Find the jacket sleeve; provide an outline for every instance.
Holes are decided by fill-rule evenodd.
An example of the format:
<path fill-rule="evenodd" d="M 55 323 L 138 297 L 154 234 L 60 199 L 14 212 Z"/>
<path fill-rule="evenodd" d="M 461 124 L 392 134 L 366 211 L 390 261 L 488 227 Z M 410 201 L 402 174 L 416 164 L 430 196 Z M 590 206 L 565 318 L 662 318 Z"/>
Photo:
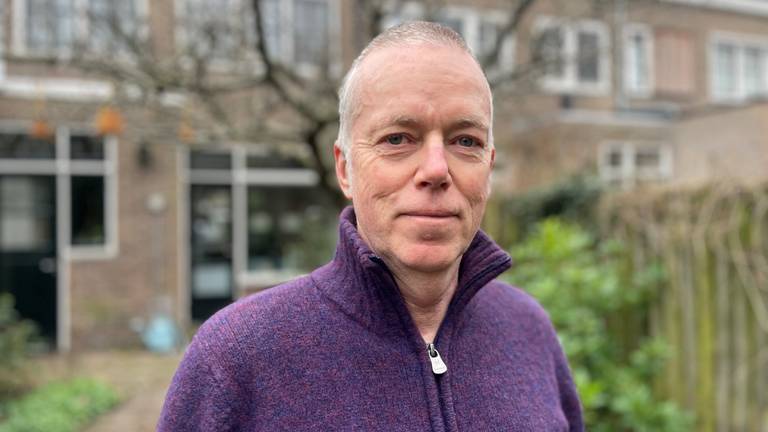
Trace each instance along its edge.
<path fill-rule="evenodd" d="M 188 348 L 170 385 L 157 427 L 158 432 L 228 431 L 235 427 L 232 416 L 237 406 L 243 400 L 238 401 L 237 383 L 215 362 L 214 354 L 200 337 L 196 337 Z"/>
<path fill-rule="evenodd" d="M 568 422 L 570 432 L 583 432 L 585 429 L 582 416 L 582 409 L 578 394 L 572 376 L 566 357 L 559 342 L 555 342 L 553 352 L 555 363 L 555 372 L 557 379 L 559 389 L 561 406 L 564 414 Z"/>

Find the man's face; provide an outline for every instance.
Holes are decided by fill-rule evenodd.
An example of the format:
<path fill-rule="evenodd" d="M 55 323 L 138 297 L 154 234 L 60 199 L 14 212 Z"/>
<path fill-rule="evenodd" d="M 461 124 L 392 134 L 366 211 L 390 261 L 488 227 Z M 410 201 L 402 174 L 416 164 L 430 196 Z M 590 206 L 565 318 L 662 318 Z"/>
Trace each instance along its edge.
<path fill-rule="evenodd" d="M 469 55 L 458 48 L 428 44 L 383 48 L 370 54 L 360 66 L 357 88 L 357 110 L 351 126 L 349 162 L 336 147 L 336 172 L 345 195 L 353 201 L 360 234 L 372 250 L 396 268 L 428 273 L 443 271 L 457 263 L 479 228 L 490 189 L 490 175 L 495 153 L 489 146 L 489 130 L 491 122 L 490 96 L 481 70 Z"/>

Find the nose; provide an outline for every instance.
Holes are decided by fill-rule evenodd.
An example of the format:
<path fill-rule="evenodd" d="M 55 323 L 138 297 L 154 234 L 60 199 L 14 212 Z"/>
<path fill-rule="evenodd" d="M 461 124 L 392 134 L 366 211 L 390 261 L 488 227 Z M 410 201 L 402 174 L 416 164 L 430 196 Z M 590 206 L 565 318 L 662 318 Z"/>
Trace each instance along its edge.
<path fill-rule="evenodd" d="M 451 183 L 451 178 L 445 152 L 445 147 L 443 143 L 442 137 L 430 137 L 425 143 L 423 149 L 415 179 L 417 186 L 421 188 L 443 189 L 447 189 Z"/>

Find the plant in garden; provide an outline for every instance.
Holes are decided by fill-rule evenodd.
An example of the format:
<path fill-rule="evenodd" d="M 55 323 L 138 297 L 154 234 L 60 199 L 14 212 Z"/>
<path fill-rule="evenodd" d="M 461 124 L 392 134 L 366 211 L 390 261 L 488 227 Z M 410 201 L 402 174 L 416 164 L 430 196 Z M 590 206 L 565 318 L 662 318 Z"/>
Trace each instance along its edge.
<path fill-rule="evenodd" d="M 1 406 L 3 400 L 7 399 L 21 392 L 27 384 L 26 377 L 22 369 L 28 356 L 28 348 L 36 332 L 34 324 L 28 321 L 20 319 L 14 307 L 14 299 L 9 293 L 0 293 L 0 354 L 0 402 Z M 2 416 L 2 408 L 0 405 L 0 417 Z"/>
<path fill-rule="evenodd" d="M 636 315 L 646 310 L 653 291 L 652 287 L 664 276 L 657 265 L 629 275 L 626 269 L 627 258 L 619 244 L 610 241 L 598 242 L 583 228 L 555 219 L 548 219 L 538 224 L 522 244 L 513 248 L 512 254 L 517 263 L 509 277 L 511 283 L 524 288 L 538 300 L 550 314 L 569 360 L 584 409 L 585 421 L 589 430 L 596 432 L 610 431 L 667 432 L 688 431 L 692 424 L 692 417 L 670 402 L 656 400 L 651 387 L 653 377 L 662 368 L 667 349 L 659 338 L 642 337 L 628 343 L 612 327 L 630 314 Z"/>
<path fill-rule="evenodd" d="M 107 411 L 118 402 L 118 397 L 113 389 L 100 382 L 90 379 L 79 378 L 64 382 L 58 382 L 52 383 L 31 392 L 20 399 L 9 402 L 7 408 L 7 417 L 4 421 L 0 421 L 0 432 L 74 432 L 80 429 L 99 415 Z"/>

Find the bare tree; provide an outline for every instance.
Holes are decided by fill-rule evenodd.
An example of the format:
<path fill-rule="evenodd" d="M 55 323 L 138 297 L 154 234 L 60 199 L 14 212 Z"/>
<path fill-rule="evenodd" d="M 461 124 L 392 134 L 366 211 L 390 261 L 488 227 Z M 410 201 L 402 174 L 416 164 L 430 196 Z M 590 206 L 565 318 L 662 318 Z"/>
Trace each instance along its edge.
<path fill-rule="evenodd" d="M 320 186 L 340 204 L 344 201 L 335 185 L 329 150 L 338 126 L 337 90 L 342 74 L 343 59 L 326 46 L 310 66 L 298 64 L 283 56 L 275 40 L 282 33 L 293 30 L 275 22 L 275 9 L 280 2 L 272 0 L 240 0 L 243 2 L 188 2 L 208 7 L 181 16 L 174 46 L 164 46 L 156 32 L 149 32 L 146 20 L 139 19 L 133 24 L 126 24 L 125 11 L 115 7 L 91 12 L 92 27 L 104 29 L 94 35 L 95 43 L 82 44 L 74 61 L 78 67 L 110 78 L 121 85 L 132 102 L 148 106 L 168 118 L 194 126 L 197 140 L 220 142 L 263 142 L 303 149 L 309 166 L 317 173 Z M 497 25 L 490 46 L 478 55 L 484 67 L 495 72 L 489 75 L 492 86 L 499 92 L 525 82 L 529 84 L 547 62 L 560 60 L 533 56 L 531 63 L 507 67 L 502 60 L 505 44 L 518 32 L 524 19 L 539 0 L 513 0 L 499 3 L 506 6 L 504 22 Z M 354 48 L 359 49 L 382 29 L 387 17 L 400 14 L 405 6 L 418 4 L 423 19 L 439 19 L 442 2 L 433 0 L 403 2 L 399 0 L 357 0 L 353 5 L 354 25 L 347 37 L 356 42 Z M 313 47 L 328 43 L 330 28 L 325 26 L 326 36 L 317 35 L 318 41 L 306 40 Z M 600 9 L 612 0 L 587 0 L 588 4 Z M 242 8 L 235 13 L 225 5 L 236 5 Z"/>

